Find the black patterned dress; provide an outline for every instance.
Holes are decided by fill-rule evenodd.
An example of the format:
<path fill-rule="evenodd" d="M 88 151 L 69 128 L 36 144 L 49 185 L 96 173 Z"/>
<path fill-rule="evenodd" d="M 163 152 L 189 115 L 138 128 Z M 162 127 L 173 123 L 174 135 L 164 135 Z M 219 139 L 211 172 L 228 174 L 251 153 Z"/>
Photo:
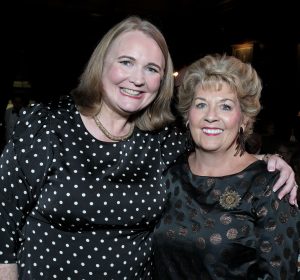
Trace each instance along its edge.
<path fill-rule="evenodd" d="M 85 129 L 78 112 L 72 100 L 68 99 L 45 106 L 40 104 L 24 111 L 16 127 L 14 137 L 5 148 L 0 160 L 0 263 L 18 263 L 20 279 L 56 279 L 61 280 L 86 279 L 151 279 L 152 251 L 152 237 L 154 227 L 160 218 L 166 201 L 166 191 L 162 179 L 162 173 L 184 150 L 183 135 L 174 129 L 167 128 L 155 133 L 146 133 L 136 129 L 129 139 L 115 143 L 102 142 L 96 139 Z"/>
<path fill-rule="evenodd" d="M 287 198 L 279 201 L 276 193 L 272 192 L 272 187 L 277 178 L 277 174 L 268 172 L 265 163 L 261 161 L 256 161 L 241 172 L 233 175 L 220 177 L 209 177 L 192 175 L 186 159 L 180 159 L 168 172 L 166 182 L 169 194 L 167 208 L 158 228 L 155 230 L 154 239 L 156 279 L 188 280 L 197 279 L 222 279 L 226 280 L 239 279 L 274 279 L 278 280 L 291 279 L 299 279 L 297 272 L 297 259 L 299 251 L 299 238 L 300 222 L 298 209 L 289 204 Z"/>

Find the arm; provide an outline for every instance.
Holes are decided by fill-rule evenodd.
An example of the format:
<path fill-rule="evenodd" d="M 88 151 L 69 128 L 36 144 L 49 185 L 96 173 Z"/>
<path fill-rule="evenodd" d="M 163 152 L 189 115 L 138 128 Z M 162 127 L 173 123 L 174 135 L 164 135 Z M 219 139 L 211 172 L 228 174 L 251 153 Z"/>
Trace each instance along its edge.
<path fill-rule="evenodd" d="M 0 264 L 0 280 L 17 280 L 18 278 L 17 265 L 15 264 Z"/>
<path fill-rule="evenodd" d="M 268 170 L 271 172 L 278 170 L 280 171 L 280 176 L 276 183 L 273 187 L 273 189 L 275 192 L 280 189 L 278 196 L 279 199 L 282 199 L 286 194 L 290 194 L 289 199 L 290 204 L 295 205 L 298 207 L 297 200 L 297 189 L 297 185 L 295 179 L 295 174 L 293 170 L 290 165 L 287 164 L 279 155 L 275 154 L 273 155 L 267 154 L 265 155 L 255 155 L 258 159 L 266 161 L 268 165 Z"/>
<path fill-rule="evenodd" d="M 0 230 L 0 253 L 0 264 L 5 264 L 4 268 L 6 273 L 11 270 L 7 264 L 11 265 L 17 262 L 16 256 L 19 245 L 19 233 L 23 224 L 22 220 L 25 216 L 31 200 L 30 197 L 30 188 L 22 170 L 18 164 L 17 157 L 14 150 L 14 145 L 11 140 L 6 146 L 0 159 Z"/>
<path fill-rule="evenodd" d="M 17 257 L 21 242 L 20 233 L 28 215 L 35 204 L 44 181 L 49 165 L 52 161 L 50 145 L 51 145 L 49 128 L 45 119 L 46 113 L 42 114 L 41 109 L 36 112 L 25 113 L 21 121 L 19 121 L 16 127 L 15 132 L 10 142 L 6 145 L 0 158 L 0 264 L 4 264 L 1 269 L 8 273 L 12 273 L 13 264 L 17 263 Z"/>

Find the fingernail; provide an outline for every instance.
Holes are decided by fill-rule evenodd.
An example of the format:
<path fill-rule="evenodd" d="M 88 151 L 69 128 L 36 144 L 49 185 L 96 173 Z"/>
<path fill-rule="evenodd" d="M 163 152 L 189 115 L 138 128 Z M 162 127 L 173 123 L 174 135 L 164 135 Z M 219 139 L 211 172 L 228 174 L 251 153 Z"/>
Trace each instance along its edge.
<path fill-rule="evenodd" d="M 271 168 L 269 168 L 268 171 L 271 172 L 275 171 L 275 169 Z"/>

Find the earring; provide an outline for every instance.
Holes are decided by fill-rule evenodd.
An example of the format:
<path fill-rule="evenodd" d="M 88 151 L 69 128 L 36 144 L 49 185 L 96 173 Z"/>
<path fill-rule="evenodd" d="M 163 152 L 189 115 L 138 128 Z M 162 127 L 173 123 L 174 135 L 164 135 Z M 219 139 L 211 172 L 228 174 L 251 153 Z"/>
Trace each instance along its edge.
<path fill-rule="evenodd" d="M 242 127 L 240 127 L 236 142 L 237 144 L 236 149 L 236 153 L 233 155 L 236 156 L 239 154 L 241 157 L 244 154 L 245 150 L 245 140 L 244 131 Z"/>
<path fill-rule="evenodd" d="M 186 127 L 187 129 L 189 125 L 189 120 L 187 120 L 185 125 Z"/>

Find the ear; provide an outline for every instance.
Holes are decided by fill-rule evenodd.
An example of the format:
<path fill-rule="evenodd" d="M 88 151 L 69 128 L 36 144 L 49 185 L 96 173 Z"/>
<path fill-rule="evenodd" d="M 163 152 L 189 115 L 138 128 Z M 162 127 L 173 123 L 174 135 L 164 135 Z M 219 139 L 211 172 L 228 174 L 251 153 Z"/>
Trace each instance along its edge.
<path fill-rule="evenodd" d="M 245 129 L 246 128 L 249 121 L 249 117 L 245 116 L 244 115 L 240 126 L 241 127 L 242 127 L 244 131 Z"/>

